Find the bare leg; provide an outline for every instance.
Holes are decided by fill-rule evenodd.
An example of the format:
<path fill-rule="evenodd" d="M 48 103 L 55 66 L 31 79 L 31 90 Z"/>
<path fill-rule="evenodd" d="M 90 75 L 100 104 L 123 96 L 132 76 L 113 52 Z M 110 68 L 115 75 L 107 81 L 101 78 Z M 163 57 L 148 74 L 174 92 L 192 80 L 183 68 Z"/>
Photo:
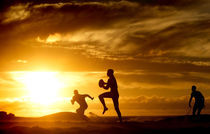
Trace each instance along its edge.
<path fill-rule="evenodd" d="M 194 103 L 193 111 L 193 115 L 194 117 L 197 110 L 197 107 Z"/>
<path fill-rule="evenodd" d="M 101 102 L 104 108 L 103 113 L 104 114 L 108 109 L 106 106 L 103 95 L 102 93 L 99 97 L 99 99 Z"/>
<path fill-rule="evenodd" d="M 200 116 L 200 111 L 201 113 L 202 108 L 198 108 L 198 110 L 197 115 Z"/>
<path fill-rule="evenodd" d="M 82 115 L 84 115 L 84 112 L 81 107 L 76 110 L 77 114 L 81 116 Z"/>
<path fill-rule="evenodd" d="M 99 99 L 101 102 L 104 108 L 103 113 L 104 114 L 108 109 L 106 106 L 104 99 L 105 98 L 111 98 L 111 93 L 109 92 L 105 92 L 107 93 L 104 93 L 100 95 L 99 94 Z"/>
<path fill-rule="evenodd" d="M 113 98 L 114 108 L 115 106 L 115 111 L 117 112 L 119 120 L 120 120 L 121 123 L 122 121 L 121 112 L 120 112 L 118 99 L 119 97 L 115 98 Z"/>
<path fill-rule="evenodd" d="M 85 107 L 81 107 L 76 110 L 76 111 L 79 116 L 82 120 L 88 121 L 89 120 L 84 114 L 84 113 L 87 108 Z"/>
<path fill-rule="evenodd" d="M 79 116 L 84 116 L 84 113 L 87 108 L 88 107 L 81 107 L 81 106 L 76 110 L 77 114 L 81 115 Z"/>

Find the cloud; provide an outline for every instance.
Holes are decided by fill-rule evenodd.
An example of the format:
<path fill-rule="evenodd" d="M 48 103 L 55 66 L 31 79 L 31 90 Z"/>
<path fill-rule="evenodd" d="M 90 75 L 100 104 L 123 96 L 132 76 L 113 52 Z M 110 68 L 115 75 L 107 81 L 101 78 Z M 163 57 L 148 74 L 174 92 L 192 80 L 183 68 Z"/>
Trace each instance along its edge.
<path fill-rule="evenodd" d="M 132 83 L 138 83 L 138 85 L 144 84 L 148 84 L 147 88 L 148 87 L 151 87 L 153 85 L 157 86 L 158 85 L 169 85 L 177 83 L 185 82 L 194 83 L 199 83 L 208 84 L 210 77 L 208 74 L 199 72 L 185 72 L 181 73 L 175 72 L 159 72 L 141 71 L 135 70 L 137 71 L 123 72 L 117 72 L 116 76 L 119 78 L 120 78 L 120 83 L 126 86 L 126 87 L 137 87 L 133 85 L 131 86 L 129 85 Z M 150 83 L 150 86 L 149 85 Z"/>
<path fill-rule="evenodd" d="M 7 10 L 9 11 L 6 11 L 4 15 L 5 17 L 5 19 L 1 22 L 4 23 L 9 23 L 15 21 L 21 21 L 29 17 L 30 15 L 30 11 L 27 11 L 28 5 L 30 4 L 23 5 L 19 4 L 21 5 L 16 5 L 12 6 Z"/>
<path fill-rule="evenodd" d="M 24 63 L 24 64 L 28 62 L 29 61 L 25 60 L 18 59 L 17 62 L 20 63 Z"/>
<path fill-rule="evenodd" d="M 25 2 L 21 1 L 17 2 L 11 2 L 3 12 L 4 16 L 1 20 L 2 24 L 0 26 L 2 30 L 0 37 L 3 45 L 0 46 L 4 51 L 1 55 L 5 58 L 15 58 L 6 54 L 11 52 L 21 56 L 14 60 L 23 59 L 34 61 L 25 57 L 31 57 L 36 54 L 33 48 L 49 51 L 48 55 L 42 60 L 49 60 L 54 54 L 51 50 L 65 49 L 62 51 L 67 51 L 76 57 L 80 57 L 76 54 L 73 54 L 72 51 L 79 54 L 88 59 L 94 58 L 98 59 L 115 61 L 120 60 L 135 61 L 140 61 L 144 64 L 173 64 L 177 65 L 181 64 L 185 65 L 204 66 L 209 67 L 209 41 L 208 37 L 209 33 L 209 10 L 208 8 L 209 2 L 205 0 L 201 2 L 176 0 L 170 1 L 155 1 L 151 0 L 147 1 L 142 0 L 138 1 L 133 0 L 129 1 L 61 1 L 32 1 Z M 17 14 L 14 14 L 12 9 L 18 10 Z M 65 59 L 71 58 L 65 55 Z M 24 50 L 27 53 L 20 53 Z M 2 60 L 2 64 L 6 61 Z M 16 49 L 10 49 L 14 47 Z M 21 15 L 19 15 L 19 10 Z"/>
<path fill-rule="evenodd" d="M 77 43 L 77 48 L 85 51 L 86 55 L 93 55 L 100 58 L 117 59 L 131 59 L 158 56 L 158 57 L 165 56 L 169 58 L 169 62 L 174 62 L 170 59 L 175 56 L 196 57 L 200 55 L 204 57 L 209 57 L 208 42 L 208 16 L 207 12 L 201 13 L 199 8 L 194 9 L 196 10 L 186 9 L 178 10 L 172 6 L 143 6 L 136 2 L 122 1 L 121 2 L 103 3 L 98 2 L 92 3 L 79 3 L 73 4 L 69 3 L 61 4 L 54 4 L 40 5 L 32 10 L 35 12 L 41 13 L 42 11 L 46 11 L 53 16 L 62 17 L 57 20 L 65 20 L 63 24 L 64 28 L 59 25 L 59 29 L 55 29 L 46 36 L 46 42 L 51 36 L 56 34 L 60 36 L 56 41 L 60 47 L 73 49 L 71 44 Z M 180 63 L 186 63 L 186 62 L 198 65 L 194 60 L 190 58 L 193 62 L 189 62 L 189 58 L 183 58 L 183 62 Z M 65 11 L 63 16 L 61 16 L 57 13 Z M 54 28 L 58 28 L 56 23 L 51 26 Z M 44 16 L 43 20 L 47 21 L 49 18 L 49 14 L 46 19 Z M 201 47 L 197 48 L 198 44 L 202 44 Z M 93 7 L 96 12 L 91 12 Z M 78 15 L 77 9 L 81 9 Z M 49 12 L 55 12 L 54 16 Z M 70 18 L 62 18 L 66 15 Z M 195 30 L 192 32 L 187 32 L 193 29 Z M 132 10 L 128 10 L 128 8 L 132 8 Z M 192 50 L 198 50 L 195 52 Z M 89 14 L 83 13 L 88 12 Z"/>
<path fill-rule="evenodd" d="M 46 40 L 46 43 L 53 43 L 61 40 L 61 35 L 57 33 L 56 33 L 52 35 L 49 35 Z M 38 38 L 39 40 L 39 37 Z"/>
<path fill-rule="evenodd" d="M 139 97 L 131 98 L 122 98 L 121 101 L 121 105 L 123 108 L 140 109 L 166 109 L 164 110 L 173 109 L 181 109 L 185 110 L 188 106 L 189 98 L 190 96 L 175 97 L 171 98 L 156 96 L 137 96 Z M 209 107 L 209 102 L 210 102 L 209 98 L 206 98 L 206 107 L 210 108 Z"/>

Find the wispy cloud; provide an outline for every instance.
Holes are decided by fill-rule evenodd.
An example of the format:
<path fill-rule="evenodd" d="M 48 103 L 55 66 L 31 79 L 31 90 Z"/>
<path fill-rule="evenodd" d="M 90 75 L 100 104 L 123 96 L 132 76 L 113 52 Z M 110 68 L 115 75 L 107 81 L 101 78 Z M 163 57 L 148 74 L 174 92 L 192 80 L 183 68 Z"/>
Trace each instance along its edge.
<path fill-rule="evenodd" d="M 9 8 L 5 13 L 4 15 L 5 19 L 1 22 L 4 23 L 10 23 L 14 21 L 21 21 L 29 17 L 30 17 L 30 11 L 28 11 L 28 8 L 29 4 L 21 4 L 17 5 L 13 5 L 10 7 Z"/>
<path fill-rule="evenodd" d="M 44 3 L 21 6 L 20 5 L 14 6 L 24 14 L 27 7 L 30 15 L 20 15 L 24 18 L 16 17 L 8 17 L 13 19 L 7 22 L 26 19 L 26 17 L 30 19 L 24 25 L 30 25 L 30 27 L 26 29 L 24 27 L 25 32 L 30 31 L 35 31 L 39 34 L 34 35 L 30 35 L 30 40 L 46 43 L 43 47 L 58 47 L 66 49 L 76 49 L 83 50 L 85 55 L 92 55 L 99 58 L 103 58 L 115 60 L 126 60 L 143 59 L 147 57 L 153 58 L 155 56 L 162 60 L 162 56 L 163 56 L 168 58 L 167 62 L 176 63 L 187 63 L 197 65 L 201 65 L 209 66 L 209 64 L 202 61 L 195 61 L 192 57 L 202 57 L 209 58 L 209 43 L 208 38 L 209 30 L 208 25 L 209 11 L 204 4 L 191 2 L 191 4 L 186 8 L 181 6 L 186 3 L 180 1 L 168 2 L 164 1 L 162 4 L 153 2 L 133 1 L 117 1 L 102 2 L 96 1 L 98 2 L 70 3 Z M 178 62 L 172 60 L 179 56 L 184 58 Z M 203 3 L 209 4 L 208 0 Z M 46 15 L 41 15 L 44 11 Z M 10 10 L 7 13 L 11 15 Z M 8 18 L 4 20 L 4 22 L 9 19 Z M 10 7 L 13 9 L 14 5 Z M 52 46 L 54 43 L 58 44 Z"/>

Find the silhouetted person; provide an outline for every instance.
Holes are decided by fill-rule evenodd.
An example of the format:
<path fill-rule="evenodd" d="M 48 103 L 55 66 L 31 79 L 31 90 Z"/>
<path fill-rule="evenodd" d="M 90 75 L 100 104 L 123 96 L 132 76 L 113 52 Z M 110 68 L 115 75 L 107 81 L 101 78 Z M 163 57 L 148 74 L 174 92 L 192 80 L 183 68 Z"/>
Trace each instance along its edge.
<path fill-rule="evenodd" d="M 189 107 L 191 107 L 191 103 L 193 96 L 195 99 L 195 103 L 193 107 L 193 116 L 195 116 L 197 110 L 197 115 L 199 116 L 202 109 L 203 109 L 205 100 L 204 97 L 201 92 L 197 91 L 196 90 L 196 86 L 192 86 L 192 91 L 191 96 L 189 102 Z"/>
<path fill-rule="evenodd" d="M 75 101 L 81 106 L 75 111 L 80 115 L 84 115 L 85 110 L 89 107 L 88 106 L 86 102 L 85 98 L 88 97 L 93 100 L 95 98 L 90 96 L 91 95 L 85 94 L 80 94 L 79 95 L 78 90 L 74 90 L 74 95 L 71 101 L 71 102 L 73 105 Z"/>
<path fill-rule="evenodd" d="M 104 114 L 108 109 L 105 103 L 104 98 L 112 98 L 116 112 L 117 112 L 120 122 L 122 122 L 121 113 L 119 107 L 119 101 L 118 103 L 119 96 L 117 82 L 114 76 L 114 71 L 112 69 L 108 69 L 107 74 L 107 75 L 109 78 L 107 83 L 104 83 L 102 87 L 107 90 L 110 88 L 111 90 L 110 92 L 106 92 L 100 95 L 99 94 L 99 98 L 101 102 L 102 103 L 104 108 L 103 113 Z"/>

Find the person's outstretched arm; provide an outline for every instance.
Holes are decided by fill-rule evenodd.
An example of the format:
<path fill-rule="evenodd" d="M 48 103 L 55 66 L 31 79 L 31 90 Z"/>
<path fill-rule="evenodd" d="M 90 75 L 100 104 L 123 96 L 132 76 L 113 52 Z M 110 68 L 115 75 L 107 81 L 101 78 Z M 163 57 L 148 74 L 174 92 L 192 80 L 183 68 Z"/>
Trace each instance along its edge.
<path fill-rule="evenodd" d="M 72 105 L 74 105 L 75 99 L 75 97 L 73 97 L 71 101 Z"/>
<path fill-rule="evenodd" d="M 90 98 L 92 100 L 95 98 L 90 96 L 91 95 L 86 94 L 83 96 Z"/>
<path fill-rule="evenodd" d="M 189 107 L 191 107 L 191 102 L 193 97 L 191 93 L 191 96 L 189 102 Z"/>

